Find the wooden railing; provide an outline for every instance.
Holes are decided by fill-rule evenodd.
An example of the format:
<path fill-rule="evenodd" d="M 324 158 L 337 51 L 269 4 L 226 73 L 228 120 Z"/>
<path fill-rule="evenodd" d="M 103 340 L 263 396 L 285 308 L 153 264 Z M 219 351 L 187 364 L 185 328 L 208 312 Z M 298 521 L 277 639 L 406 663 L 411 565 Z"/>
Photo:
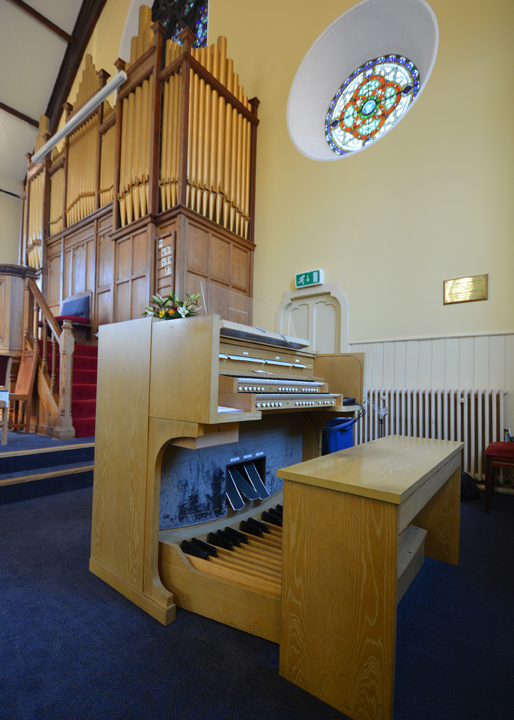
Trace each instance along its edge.
<path fill-rule="evenodd" d="M 66 320 L 61 330 L 35 281 L 27 277 L 25 287 L 24 312 L 25 342 L 39 349 L 40 363 L 38 375 L 38 428 L 58 439 L 69 439 L 75 437 L 75 431 L 73 425 L 71 404 L 74 339 L 71 322 Z M 57 361 L 58 353 L 60 357 L 59 382 L 57 385 Z M 49 343 L 52 348 L 49 364 Z"/>

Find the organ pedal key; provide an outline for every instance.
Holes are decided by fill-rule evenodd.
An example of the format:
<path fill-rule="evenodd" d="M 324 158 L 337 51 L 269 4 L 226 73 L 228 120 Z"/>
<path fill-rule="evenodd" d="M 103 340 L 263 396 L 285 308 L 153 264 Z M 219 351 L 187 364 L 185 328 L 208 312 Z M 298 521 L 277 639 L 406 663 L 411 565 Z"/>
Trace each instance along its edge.
<path fill-rule="evenodd" d="M 280 594 L 282 555 L 282 505 L 277 505 L 262 512 L 261 520 L 251 517 L 240 521 L 238 529 L 229 526 L 207 534 L 206 540 L 194 537 L 189 540 L 185 539 L 179 545 L 193 567 L 206 573 L 225 576 L 250 586 L 259 585 L 269 590 L 273 589 Z"/>

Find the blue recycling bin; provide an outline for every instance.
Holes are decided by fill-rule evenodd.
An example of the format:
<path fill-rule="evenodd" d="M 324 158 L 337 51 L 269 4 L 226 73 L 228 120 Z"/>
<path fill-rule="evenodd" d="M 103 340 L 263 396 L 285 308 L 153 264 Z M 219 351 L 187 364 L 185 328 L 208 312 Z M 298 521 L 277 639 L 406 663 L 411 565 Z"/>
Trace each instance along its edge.
<path fill-rule="evenodd" d="M 322 446 L 322 456 L 330 453 L 345 449 L 353 446 L 353 428 L 357 421 L 357 418 L 335 418 L 327 423 L 323 429 Z"/>

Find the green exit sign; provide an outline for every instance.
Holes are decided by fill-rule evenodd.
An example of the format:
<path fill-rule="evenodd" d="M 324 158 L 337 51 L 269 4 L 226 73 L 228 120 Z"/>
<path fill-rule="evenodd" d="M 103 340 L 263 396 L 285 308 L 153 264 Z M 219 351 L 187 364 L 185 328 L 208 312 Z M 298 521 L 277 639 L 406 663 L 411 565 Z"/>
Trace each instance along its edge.
<path fill-rule="evenodd" d="M 296 274 L 295 279 L 295 288 L 309 287 L 314 285 L 323 284 L 324 280 L 324 274 L 323 270 L 319 269 L 303 273 Z"/>

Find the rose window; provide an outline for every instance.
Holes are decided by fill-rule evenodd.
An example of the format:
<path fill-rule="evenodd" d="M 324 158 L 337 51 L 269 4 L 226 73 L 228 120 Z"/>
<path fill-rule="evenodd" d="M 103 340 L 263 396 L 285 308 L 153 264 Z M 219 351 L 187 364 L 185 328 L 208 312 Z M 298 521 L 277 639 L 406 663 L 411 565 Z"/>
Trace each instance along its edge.
<path fill-rule="evenodd" d="M 420 82 L 419 72 L 414 64 L 404 56 L 388 55 L 369 61 L 357 69 L 345 81 L 332 100 L 326 117 L 325 128 L 326 139 L 333 152 L 340 155 L 346 155 L 359 150 L 380 138 L 396 122 L 404 115 L 413 100 L 419 92 Z"/>

